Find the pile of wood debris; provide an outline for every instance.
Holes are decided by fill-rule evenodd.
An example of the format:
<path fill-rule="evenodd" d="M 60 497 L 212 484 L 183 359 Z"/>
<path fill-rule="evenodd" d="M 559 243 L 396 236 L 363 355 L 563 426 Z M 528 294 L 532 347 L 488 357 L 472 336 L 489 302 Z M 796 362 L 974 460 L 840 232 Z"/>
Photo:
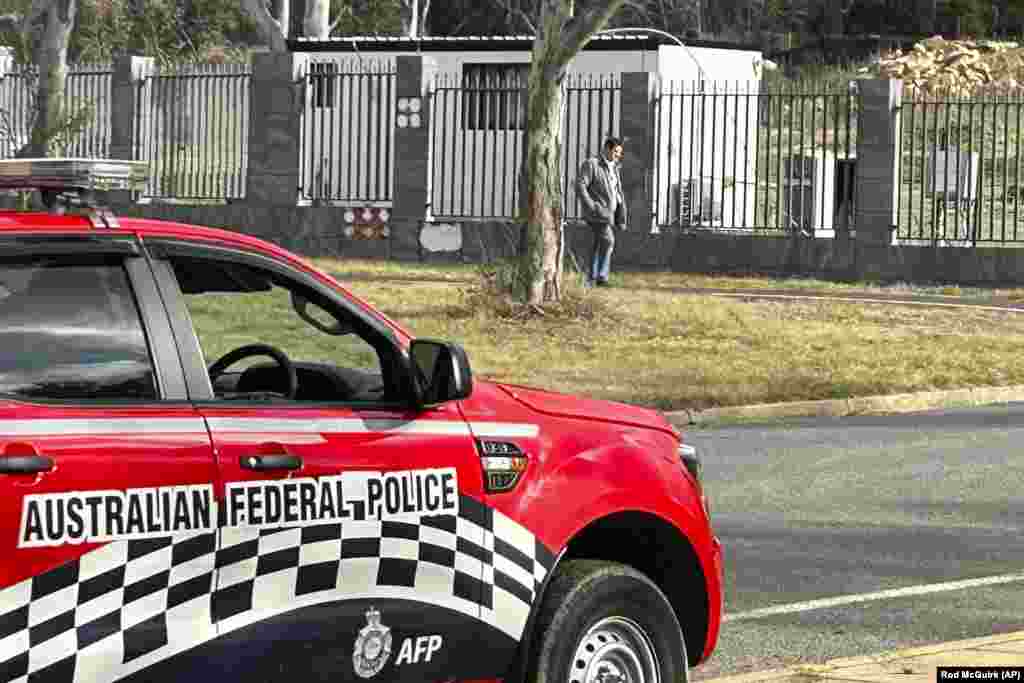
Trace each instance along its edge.
<path fill-rule="evenodd" d="M 866 77 L 902 79 L 908 94 L 919 94 L 949 97 L 961 97 L 986 94 L 1018 94 L 1024 92 L 1024 48 L 1015 42 L 949 40 L 936 36 L 917 43 L 911 51 L 902 51 L 883 56 L 876 64 L 859 70 Z"/>

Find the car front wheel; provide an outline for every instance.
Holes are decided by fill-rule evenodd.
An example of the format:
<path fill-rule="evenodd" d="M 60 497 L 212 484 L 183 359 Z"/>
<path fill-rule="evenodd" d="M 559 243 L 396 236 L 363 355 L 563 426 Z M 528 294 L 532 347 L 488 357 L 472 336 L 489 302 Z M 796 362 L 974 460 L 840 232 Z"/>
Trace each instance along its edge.
<path fill-rule="evenodd" d="M 679 624 L 671 605 L 660 589 L 642 573 L 622 564 L 593 560 L 568 560 L 558 568 L 548 588 L 539 614 L 533 644 L 529 680 L 535 683 L 686 683 L 688 676 L 686 649 Z"/>

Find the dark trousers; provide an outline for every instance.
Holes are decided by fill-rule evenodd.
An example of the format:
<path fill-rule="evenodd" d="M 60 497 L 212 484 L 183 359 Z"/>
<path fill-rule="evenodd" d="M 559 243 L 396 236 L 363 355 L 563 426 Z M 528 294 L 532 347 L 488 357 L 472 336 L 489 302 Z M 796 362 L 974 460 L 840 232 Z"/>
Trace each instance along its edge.
<path fill-rule="evenodd" d="M 594 236 L 589 275 L 590 282 L 607 281 L 609 277 L 611 265 L 611 257 L 615 243 L 614 227 L 607 223 L 589 223 Z"/>

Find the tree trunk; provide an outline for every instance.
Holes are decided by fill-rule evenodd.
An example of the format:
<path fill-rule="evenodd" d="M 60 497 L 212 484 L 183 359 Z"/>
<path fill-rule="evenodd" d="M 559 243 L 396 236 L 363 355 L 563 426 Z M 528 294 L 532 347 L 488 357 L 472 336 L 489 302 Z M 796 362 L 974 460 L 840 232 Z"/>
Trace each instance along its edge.
<path fill-rule="evenodd" d="M 324 39 L 328 37 L 330 32 L 330 0 L 305 0 L 306 4 L 306 10 L 303 31 L 305 37 L 310 38 Z"/>
<path fill-rule="evenodd" d="M 288 34 L 290 36 L 306 36 L 305 24 L 309 10 L 305 0 L 290 0 L 290 24 Z"/>
<path fill-rule="evenodd" d="M 995 3 L 994 12 L 994 17 L 995 21 L 994 32 L 997 36 L 1004 36 L 1008 33 L 1009 25 L 1009 0 L 1000 0 Z"/>
<path fill-rule="evenodd" d="M 272 14 L 279 24 L 283 39 L 289 36 L 290 23 L 290 0 L 272 0 L 272 7 L 273 9 Z"/>
<path fill-rule="evenodd" d="M 525 224 L 521 233 L 519 274 L 522 297 L 528 304 L 537 305 L 560 299 L 564 250 L 563 206 L 561 164 L 562 106 L 562 87 L 570 62 L 595 33 L 599 32 L 622 6 L 625 0 L 604 0 L 592 3 L 581 16 L 574 16 L 574 0 L 542 0 L 538 25 L 532 53 L 529 86 L 523 202 L 520 208 L 525 217 Z"/>
<path fill-rule="evenodd" d="M 420 0 L 401 0 L 400 5 L 400 18 L 403 35 L 410 37 L 417 37 L 421 23 L 420 16 Z"/>
<path fill-rule="evenodd" d="M 561 167 L 562 85 L 565 75 L 565 68 L 546 68 L 542 65 L 531 69 L 528 105 L 529 109 L 526 154 L 525 228 L 522 234 L 524 242 L 521 249 L 521 274 L 527 303 L 538 305 L 560 299 L 564 246 L 562 181 Z"/>
<path fill-rule="evenodd" d="M 428 19 L 431 6 L 431 0 L 420 0 L 419 14 L 418 35 L 423 36 L 429 35 L 429 21 Z"/>
<path fill-rule="evenodd" d="M 36 63 L 38 70 L 36 101 L 37 111 L 29 144 L 19 156 L 30 158 L 55 156 L 57 152 L 55 135 L 65 119 L 65 88 L 67 72 L 67 55 L 70 36 L 74 23 L 77 7 L 77 0 L 54 0 L 43 14 L 43 32 L 36 49 Z"/>

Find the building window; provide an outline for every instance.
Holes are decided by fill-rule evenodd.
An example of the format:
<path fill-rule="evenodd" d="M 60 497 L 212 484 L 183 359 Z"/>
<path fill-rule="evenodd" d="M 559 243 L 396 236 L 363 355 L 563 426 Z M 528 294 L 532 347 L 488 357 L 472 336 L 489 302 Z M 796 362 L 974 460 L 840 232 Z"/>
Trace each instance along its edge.
<path fill-rule="evenodd" d="M 527 117 L 527 83 L 530 64 L 463 64 L 462 78 L 464 103 L 462 127 L 467 130 L 525 130 Z"/>
<path fill-rule="evenodd" d="M 337 97 L 337 84 L 339 77 L 339 64 L 331 62 L 318 62 L 309 64 L 309 78 L 312 91 L 312 101 L 314 106 L 318 108 L 328 108 L 335 107 L 334 103 Z"/>

